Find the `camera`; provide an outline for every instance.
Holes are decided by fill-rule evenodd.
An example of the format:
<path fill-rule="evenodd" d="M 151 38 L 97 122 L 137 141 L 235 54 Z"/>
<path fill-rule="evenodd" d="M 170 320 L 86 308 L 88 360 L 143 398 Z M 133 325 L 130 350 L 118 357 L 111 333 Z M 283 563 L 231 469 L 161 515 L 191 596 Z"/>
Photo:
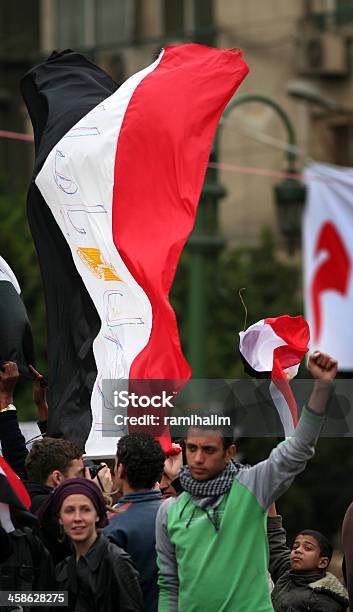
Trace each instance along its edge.
<path fill-rule="evenodd" d="M 94 479 L 97 475 L 99 471 L 105 467 L 106 466 L 98 464 L 100 465 L 95 464 L 92 460 L 86 459 L 84 461 L 84 466 L 88 468 L 89 470 L 91 479 Z"/>

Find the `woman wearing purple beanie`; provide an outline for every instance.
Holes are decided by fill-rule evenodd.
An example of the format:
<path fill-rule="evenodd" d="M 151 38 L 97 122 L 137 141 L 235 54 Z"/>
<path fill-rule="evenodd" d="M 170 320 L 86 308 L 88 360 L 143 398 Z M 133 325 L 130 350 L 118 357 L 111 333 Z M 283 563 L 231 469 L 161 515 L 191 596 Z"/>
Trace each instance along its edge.
<path fill-rule="evenodd" d="M 66 480 L 52 492 L 38 513 L 42 524 L 56 515 L 64 532 L 73 545 L 74 553 L 59 564 L 56 569 L 57 588 L 69 594 L 69 612 L 94 612 L 98 611 L 111 612 L 139 612 L 143 610 L 143 603 L 138 574 L 128 554 L 105 537 L 98 529 L 107 525 L 106 510 L 101 490 L 91 481 L 80 478 Z"/>

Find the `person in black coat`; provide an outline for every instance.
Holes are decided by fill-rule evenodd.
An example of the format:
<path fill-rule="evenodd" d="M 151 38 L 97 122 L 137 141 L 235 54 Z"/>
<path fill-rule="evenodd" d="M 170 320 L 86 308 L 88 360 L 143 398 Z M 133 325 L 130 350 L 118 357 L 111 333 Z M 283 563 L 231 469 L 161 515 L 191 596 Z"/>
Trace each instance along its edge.
<path fill-rule="evenodd" d="M 49 553 L 35 533 L 37 528 L 38 519 L 27 511 L 30 505 L 30 499 L 26 490 L 22 483 L 4 459 L 0 456 L 0 590 L 13 592 L 20 591 L 53 590 L 55 583 L 54 567 Z M 32 611 L 32 605 L 23 606 L 23 612 Z M 12 604 L 5 608 L 1 608 L 5 612 L 11 608 Z"/>
<path fill-rule="evenodd" d="M 39 511 L 39 516 L 42 523 L 57 514 L 62 529 L 73 545 L 74 553 L 59 564 L 56 569 L 57 590 L 68 591 L 69 601 L 68 612 L 88 612 L 100 610 L 107 612 L 143 612 L 143 602 L 138 573 L 129 555 L 119 547 L 112 543 L 102 534 L 96 531 L 107 523 L 105 504 L 101 491 L 92 481 L 80 478 L 65 481 L 54 490 Z"/>

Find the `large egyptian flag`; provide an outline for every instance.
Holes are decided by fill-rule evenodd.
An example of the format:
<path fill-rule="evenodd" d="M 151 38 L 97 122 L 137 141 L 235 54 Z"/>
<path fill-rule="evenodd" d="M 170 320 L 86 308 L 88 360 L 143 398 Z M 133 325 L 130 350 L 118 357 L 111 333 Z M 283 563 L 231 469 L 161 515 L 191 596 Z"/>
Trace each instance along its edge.
<path fill-rule="evenodd" d="M 32 332 L 26 309 L 21 297 L 21 290 L 15 274 L 3 257 L 0 256 L 0 367 L 4 362 L 13 361 L 17 363 L 20 375 L 29 378 L 33 378 L 28 369 L 28 364 L 35 364 Z"/>
<path fill-rule="evenodd" d="M 195 44 L 164 48 L 154 63 L 130 78 L 119 88 L 98 68 L 79 55 L 70 51 L 54 55 L 25 75 L 22 90 L 34 125 L 36 149 L 35 170 L 28 201 L 29 220 L 39 256 L 47 299 L 50 402 L 49 433 L 61 434 L 82 444 L 90 455 L 101 455 L 115 451 L 115 439 L 102 439 L 102 381 L 106 379 L 164 379 L 187 380 L 192 373 L 181 351 L 176 319 L 168 298 L 180 254 L 193 225 L 214 134 L 223 110 L 249 69 L 239 51 L 224 51 Z"/>
<path fill-rule="evenodd" d="M 313 163 L 306 166 L 305 177 L 307 189 L 307 200 L 303 223 L 304 284 L 306 317 L 310 325 L 311 333 L 311 347 L 333 355 L 338 361 L 340 370 L 353 370 L 353 242 L 352 238 L 353 224 L 353 169 L 324 164 Z"/>

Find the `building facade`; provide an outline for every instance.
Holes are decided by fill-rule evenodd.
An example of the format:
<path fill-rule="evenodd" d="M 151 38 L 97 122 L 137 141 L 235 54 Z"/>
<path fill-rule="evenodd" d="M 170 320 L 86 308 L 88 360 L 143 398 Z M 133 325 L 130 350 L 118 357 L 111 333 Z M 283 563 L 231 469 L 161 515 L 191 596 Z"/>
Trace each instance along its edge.
<path fill-rule="evenodd" d="M 194 41 L 226 48 L 241 47 L 250 67 L 250 73 L 236 95 L 251 94 L 266 96 L 281 106 L 293 123 L 298 144 L 298 171 L 309 158 L 346 165 L 353 165 L 351 42 L 353 30 L 353 0 L 267 0 L 263 2 L 256 0 L 112 0 L 40 0 L 27 3 L 15 0 L 1 5 L 0 25 L 2 32 L 0 47 L 0 129 L 23 132 L 30 130 L 18 89 L 19 78 L 26 69 L 56 49 L 73 48 L 83 52 L 100 65 L 119 83 L 152 61 L 162 45 Z M 286 170 L 287 135 L 283 123 L 271 106 L 258 102 L 251 102 L 234 109 L 222 126 L 218 160 L 223 166 L 217 176 L 228 192 L 219 204 L 220 229 L 230 244 L 255 243 L 264 224 L 276 228 L 273 189 L 279 178 L 272 175 Z M 11 188 L 24 187 L 29 179 L 33 146 L 23 142 L 0 138 L 1 174 Z"/>

